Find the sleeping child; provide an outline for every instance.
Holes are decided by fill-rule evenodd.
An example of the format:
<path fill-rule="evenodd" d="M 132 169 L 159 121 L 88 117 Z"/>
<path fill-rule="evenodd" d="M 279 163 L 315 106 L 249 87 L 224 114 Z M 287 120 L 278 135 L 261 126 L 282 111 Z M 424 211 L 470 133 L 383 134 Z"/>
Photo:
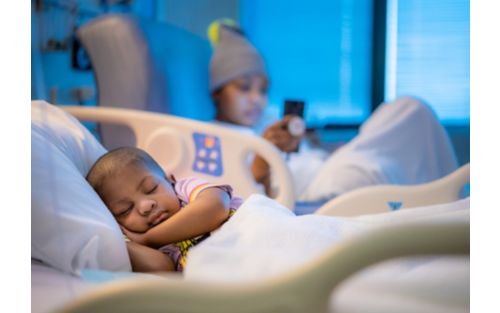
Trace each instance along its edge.
<path fill-rule="evenodd" d="M 189 249 L 205 239 L 228 219 L 242 203 L 242 198 L 232 196 L 232 188 L 228 185 L 211 184 L 198 178 L 175 179 L 174 175 L 167 175 L 153 158 L 143 150 L 131 147 L 124 147 L 110 151 L 98 159 L 89 171 L 86 178 L 116 219 L 124 234 L 128 237 L 127 246 L 133 270 L 142 272 L 161 271 L 182 271 L 186 263 L 186 257 Z"/>

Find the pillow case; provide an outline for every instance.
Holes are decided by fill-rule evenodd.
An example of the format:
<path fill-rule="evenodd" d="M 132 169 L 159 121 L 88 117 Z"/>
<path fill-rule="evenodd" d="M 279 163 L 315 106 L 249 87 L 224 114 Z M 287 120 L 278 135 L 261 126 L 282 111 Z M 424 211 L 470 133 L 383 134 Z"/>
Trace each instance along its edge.
<path fill-rule="evenodd" d="M 131 267 L 123 237 L 118 225 L 102 201 L 85 179 L 85 175 L 97 158 L 106 152 L 102 145 L 91 135 L 89 131 L 73 117 L 59 108 L 43 101 L 32 101 L 31 114 L 31 257 L 64 272 L 79 275 L 81 269 L 89 268 L 113 271 L 130 271 Z"/>

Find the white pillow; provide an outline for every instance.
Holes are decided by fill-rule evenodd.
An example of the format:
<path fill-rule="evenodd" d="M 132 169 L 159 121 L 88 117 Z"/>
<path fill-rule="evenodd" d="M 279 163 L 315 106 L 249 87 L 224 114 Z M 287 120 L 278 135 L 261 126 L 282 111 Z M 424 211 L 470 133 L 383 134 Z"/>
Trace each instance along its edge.
<path fill-rule="evenodd" d="M 104 204 L 85 179 L 85 175 L 98 157 L 106 151 L 100 144 L 75 118 L 58 108 L 43 101 L 32 101 L 31 122 L 31 257 L 62 271 L 78 275 L 82 269 L 87 268 L 115 271 L 130 271 L 131 267 L 122 234 L 116 222 Z"/>

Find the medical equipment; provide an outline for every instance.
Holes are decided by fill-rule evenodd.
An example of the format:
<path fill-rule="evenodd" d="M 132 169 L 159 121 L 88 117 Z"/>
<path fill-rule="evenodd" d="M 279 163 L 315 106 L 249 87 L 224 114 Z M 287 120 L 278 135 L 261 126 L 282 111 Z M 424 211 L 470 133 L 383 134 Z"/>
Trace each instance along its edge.
<path fill-rule="evenodd" d="M 62 269 L 53 265 L 54 269 L 46 265 L 49 259 L 42 259 L 53 251 L 45 250 L 46 254 L 38 257 L 43 263 L 32 263 L 32 306 L 34 312 L 59 310 L 65 304 L 69 304 L 63 311 L 67 312 L 152 311 L 195 312 L 199 311 L 228 312 L 240 311 L 253 312 L 277 311 L 290 312 L 325 311 L 328 305 L 328 298 L 333 288 L 353 273 L 375 262 L 402 256 L 424 254 L 468 254 L 469 247 L 468 240 L 469 232 L 468 223 L 446 221 L 433 223 L 420 223 L 390 227 L 362 234 L 332 247 L 320 257 L 285 275 L 247 284 L 232 285 L 182 281 L 178 275 L 168 275 L 163 279 L 130 274 L 129 280 L 122 280 L 102 285 L 96 285 L 64 273 Z M 75 188 L 65 180 L 57 181 L 59 167 L 67 168 L 71 164 L 79 170 L 79 176 L 84 175 L 86 168 L 103 150 L 81 125 L 57 108 L 41 103 L 34 103 L 32 109 L 32 163 L 34 170 L 46 166 L 49 179 L 45 180 L 32 175 L 33 214 L 32 231 L 42 226 L 47 231 L 51 231 L 61 239 L 58 251 L 64 251 L 65 246 L 73 246 L 73 233 L 97 217 L 88 216 L 84 219 L 73 218 L 67 221 L 86 223 L 71 229 L 60 228 L 46 229 L 45 220 L 38 220 L 39 197 L 48 193 L 53 196 L 64 196 L 61 190 Z M 219 137 L 220 143 L 223 150 L 227 138 L 242 138 L 251 143 L 262 139 L 221 132 L 211 125 L 164 117 L 153 119 L 145 126 L 154 136 L 137 136 L 138 147 L 150 143 L 153 149 L 159 148 L 153 143 L 162 138 L 176 145 L 172 138 L 186 128 L 175 129 L 161 128 L 164 123 L 181 127 L 180 123 L 194 127 L 197 132 L 203 124 L 203 131 Z M 90 233 L 89 242 L 77 248 L 76 255 L 68 260 L 77 264 L 81 269 L 87 266 L 110 271 L 109 264 L 103 267 L 99 262 L 87 264 L 81 261 L 85 253 L 93 254 L 92 245 L 102 245 L 109 233 Z M 55 214 L 68 215 L 77 202 L 90 201 L 93 195 L 88 185 L 86 189 L 82 189 L 80 198 L 71 198 L 69 203 L 57 198 L 53 203 Z M 98 209 L 103 211 L 99 218 L 101 228 L 114 221 L 104 207 L 97 204 L 98 198 L 93 198 L 94 203 L 87 203 L 87 207 L 72 213 L 87 214 Z M 79 109 L 83 112 L 104 111 L 108 122 L 119 121 L 111 114 L 119 111 L 115 109 Z M 133 120 L 145 115 L 129 111 L 121 117 Z M 108 247 L 123 245 L 122 239 L 118 236 Z M 116 251 L 109 250 L 99 258 L 112 258 Z M 40 182 L 48 183 L 48 192 L 36 192 L 43 187 Z M 155 120 L 160 129 L 155 132 L 152 124 Z M 62 153 L 63 158 L 43 153 Z M 54 150 L 44 150 L 48 145 L 54 145 Z M 85 184 L 81 177 L 75 184 Z M 128 122 L 132 129 L 137 122 Z M 115 230 L 119 234 L 119 229 L 115 225 Z"/>

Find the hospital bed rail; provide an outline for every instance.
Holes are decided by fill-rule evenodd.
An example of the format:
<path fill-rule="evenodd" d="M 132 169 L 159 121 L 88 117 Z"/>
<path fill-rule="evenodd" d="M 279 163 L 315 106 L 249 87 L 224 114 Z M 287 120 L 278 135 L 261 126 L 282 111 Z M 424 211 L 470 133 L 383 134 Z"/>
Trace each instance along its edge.
<path fill-rule="evenodd" d="M 197 176 L 214 183 L 223 183 L 230 184 L 234 189 L 236 194 L 245 198 L 254 193 L 263 193 L 255 181 L 247 163 L 249 155 L 253 153 L 261 155 L 268 163 L 276 178 L 279 188 L 273 198 L 280 203 L 292 210 L 294 206 L 295 199 L 290 170 L 283 161 L 277 148 L 265 140 L 259 137 L 230 130 L 222 126 L 200 121 L 164 114 L 122 108 L 65 106 L 60 107 L 82 121 L 89 121 L 126 126 L 132 130 L 136 138 L 135 145 L 151 154 L 166 171 L 180 177 L 192 176 L 194 170 Z M 208 155 L 200 157 L 203 147 L 200 148 L 200 140 L 202 146 L 205 141 L 211 146 L 214 162 L 219 168 L 212 173 L 208 170 L 197 170 L 197 162 L 203 162 L 212 157 Z"/>
<path fill-rule="evenodd" d="M 468 163 L 444 177 L 425 184 L 413 185 L 381 185 L 364 187 L 347 193 L 333 199 L 321 206 L 315 213 L 320 215 L 339 216 L 356 216 L 370 214 L 382 213 L 404 209 L 454 202 L 460 199 L 462 191 L 465 185 L 470 182 L 470 163 Z"/>
<path fill-rule="evenodd" d="M 243 312 L 327 312 L 331 292 L 342 282 L 353 274 L 369 266 L 383 261 L 401 257 L 429 255 L 469 255 L 469 242 L 470 227 L 468 223 L 456 222 L 417 223 L 413 222 L 371 230 L 337 244 L 329 249 L 320 257 L 306 264 L 297 270 L 290 273 L 259 281 L 239 284 L 198 282 L 181 280 L 177 277 L 151 280 L 123 280 L 96 289 L 81 297 L 61 309 L 59 313 L 108 312 Z"/>

